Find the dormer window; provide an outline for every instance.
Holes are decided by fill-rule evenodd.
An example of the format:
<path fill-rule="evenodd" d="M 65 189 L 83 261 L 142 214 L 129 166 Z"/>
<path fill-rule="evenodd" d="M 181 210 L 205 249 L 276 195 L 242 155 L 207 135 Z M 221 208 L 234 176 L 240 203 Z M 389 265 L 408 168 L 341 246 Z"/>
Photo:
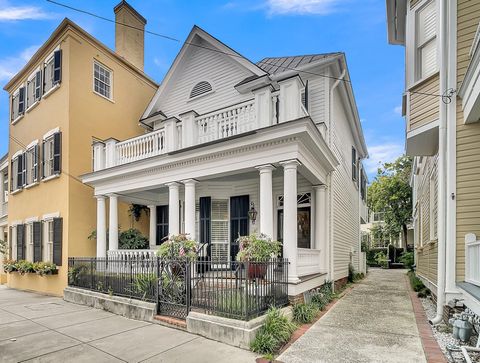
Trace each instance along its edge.
<path fill-rule="evenodd" d="M 190 95 L 190 99 L 209 93 L 213 91 L 212 85 L 208 82 L 206 81 L 202 81 L 198 83 L 192 88 Z"/>

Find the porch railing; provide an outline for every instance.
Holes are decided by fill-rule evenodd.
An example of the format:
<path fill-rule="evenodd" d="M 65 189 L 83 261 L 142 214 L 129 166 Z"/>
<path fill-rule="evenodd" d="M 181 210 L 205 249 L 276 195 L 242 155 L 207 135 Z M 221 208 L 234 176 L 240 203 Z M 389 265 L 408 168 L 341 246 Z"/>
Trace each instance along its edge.
<path fill-rule="evenodd" d="M 144 259 L 138 256 L 119 259 L 107 258 L 69 258 L 68 282 L 70 286 L 96 291 L 108 294 L 153 302 L 157 302 L 159 313 L 184 319 L 191 309 L 199 310 L 205 313 L 243 320 L 248 320 L 266 312 L 270 306 L 283 306 L 288 304 L 288 261 L 284 259 L 275 259 L 259 262 L 240 262 L 202 259 L 190 262 L 161 259 L 157 257 Z"/>
<path fill-rule="evenodd" d="M 480 286 L 480 240 L 478 240 L 475 234 L 470 233 L 465 236 L 465 281 Z"/>
<path fill-rule="evenodd" d="M 321 261 L 321 250 L 316 249 L 312 249 L 298 248 L 297 251 L 297 276 L 304 276 L 314 274 L 320 272 L 322 268 Z"/>
<path fill-rule="evenodd" d="M 109 259 L 120 260 L 126 260 L 134 258 L 141 259 L 146 259 L 155 258 L 156 256 L 156 250 L 144 249 L 146 250 L 134 250 L 121 249 L 117 250 L 109 250 L 107 251 L 107 255 Z"/>
<path fill-rule="evenodd" d="M 114 161 L 115 165 L 119 165 L 158 155 L 166 152 L 166 145 L 165 130 L 161 129 L 156 131 L 117 143 L 115 146 L 115 154 Z"/>

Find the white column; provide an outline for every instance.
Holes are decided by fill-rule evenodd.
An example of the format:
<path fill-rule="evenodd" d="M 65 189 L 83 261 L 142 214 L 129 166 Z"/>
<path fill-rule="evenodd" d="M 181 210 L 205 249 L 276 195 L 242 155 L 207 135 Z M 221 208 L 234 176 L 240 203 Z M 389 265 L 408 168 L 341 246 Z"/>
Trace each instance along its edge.
<path fill-rule="evenodd" d="M 116 143 L 117 145 L 118 140 L 111 138 L 105 141 L 105 159 L 104 163 L 106 168 L 112 167 L 116 165 Z"/>
<path fill-rule="evenodd" d="M 260 222 L 260 232 L 265 234 L 268 236 L 273 238 L 273 201 L 272 178 L 272 173 L 275 168 L 272 164 L 268 164 L 266 165 L 258 166 L 257 169 L 259 170 L 260 178 L 260 208 L 259 212 Z"/>
<path fill-rule="evenodd" d="M 151 249 L 154 249 L 156 246 L 157 225 L 157 212 L 156 214 L 157 209 L 156 205 L 150 205 L 148 206 L 150 215 L 149 228 L 149 244 Z"/>
<path fill-rule="evenodd" d="M 109 242 L 108 249 L 111 250 L 118 250 L 118 196 L 114 194 L 109 194 L 109 231 L 108 236 L 109 234 L 108 241 Z"/>
<path fill-rule="evenodd" d="M 190 179 L 183 182 L 185 186 L 185 233 L 188 234 L 191 239 L 196 240 L 195 227 L 195 211 L 196 199 L 195 192 L 197 181 L 193 179 Z"/>
<path fill-rule="evenodd" d="M 106 217 L 105 196 L 99 195 L 101 196 L 96 196 L 97 200 L 97 252 L 96 257 L 106 257 Z"/>
<path fill-rule="evenodd" d="M 273 110 L 273 105 L 271 91 L 271 86 L 269 85 L 265 87 L 257 89 L 252 91 L 255 97 L 255 101 L 256 115 L 257 123 L 259 128 L 270 126 L 272 124 Z"/>
<path fill-rule="evenodd" d="M 299 280 L 297 274 L 297 191 L 297 167 L 300 163 L 296 160 L 291 160 L 280 163 L 284 169 L 284 199 L 283 246 L 284 256 L 290 262 L 288 270 L 288 278 L 289 282 L 298 282 Z"/>
<path fill-rule="evenodd" d="M 179 206 L 179 183 L 174 182 L 166 185 L 169 187 L 169 235 L 174 235 L 179 234 L 180 229 Z"/>
<path fill-rule="evenodd" d="M 315 225 L 314 229 L 315 237 L 315 244 L 313 248 L 321 250 L 322 270 L 328 271 L 329 259 L 329 250 L 327 224 L 328 213 L 327 208 L 327 200 L 326 196 L 327 186 L 325 185 L 318 185 L 314 186 L 315 196 Z"/>

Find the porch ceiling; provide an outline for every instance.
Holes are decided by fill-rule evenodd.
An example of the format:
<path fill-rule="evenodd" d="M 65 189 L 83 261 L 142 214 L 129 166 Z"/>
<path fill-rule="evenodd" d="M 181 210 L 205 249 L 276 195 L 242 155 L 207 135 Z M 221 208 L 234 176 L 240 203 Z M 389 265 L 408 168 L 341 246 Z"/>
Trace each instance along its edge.
<path fill-rule="evenodd" d="M 200 181 L 221 178 L 225 180 L 233 180 L 250 179 L 259 175 L 255 167 L 260 165 L 269 164 L 279 165 L 281 161 L 296 159 L 300 161 L 299 172 L 313 184 L 325 184 L 328 173 L 333 170 L 338 163 L 316 127 L 308 117 L 255 131 L 244 136 L 225 140 L 213 144 L 175 152 L 103 170 L 83 176 L 82 181 L 95 187 L 95 194 L 122 193 L 133 193 L 148 190 L 153 192 L 167 183 L 180 181 L 193 178 Z"/>

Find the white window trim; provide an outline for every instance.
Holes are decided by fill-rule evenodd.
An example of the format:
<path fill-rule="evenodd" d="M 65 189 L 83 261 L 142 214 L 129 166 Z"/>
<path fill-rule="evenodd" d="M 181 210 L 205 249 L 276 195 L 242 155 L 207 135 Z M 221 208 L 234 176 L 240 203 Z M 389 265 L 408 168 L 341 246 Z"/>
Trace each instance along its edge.
<path fill-rule="evenodd" d="M 42 220 L 45 221 L 53 220 L 55 218 L 59 218 L 60 216 L 60 212 L 55 212 L 51 213 L 45 214 L 42 216 Z"/>
<path fill-rule="evenodd" d="M 187 100 L 187 103 L 212 94 L 215 93 L 216 89 L 215 85 L 214 87 L 214 82 L 207 78 L 205 78 L 200 81 L 195 82 L 191 88 L 190 87 L 188 95 L 190 95 L 194 87 L 199 83 L 204 81 L 209 83 L 212 88 L 213 89 L 205 93 L 203 93 L 192 98 L 189 97 Z"/>
<path fill-rule="evenodd" d="M 92 65 L 92 89 L 93 93 L 103 98 L 112 102 L 113 103 L 115 103 L 114 98 L 114 74 L 113 70 L 109 67 L 108 67 L 99 61 L 95 59 L 94 58 Z M 109 71 L 110 73 L 110 97 L 107 97 L 96 91 L 95 90 L 95 64 Z"/>
<path fill-rule="evenodd" d="M 40 221 L 39 220 L 39 217 L 38 216 L 36 217 L 30 217 L 25 219 L 25 224 L 36 222 Z"/>
<path fill-rule="evenodd" d="M 26 86 L 26 101 L 28 98 L 28 83 L 32 81 L 36 77 L 36 73 L 39 71 L 42 72 L 41 82 L 43 83 L 43 71 L 40 66 L 38 66 L 27 79 Z M 26 106 L 25 113 L 31 112 L 30 111 L 37 106 L 42 98 L 42 94 L 40 94 L 40 98 L 36 100 L 35 101 L 35 102 L 27 107 Z"/>
<path fill-rule="evenodd" d="M 60 87 L 60 83 L 56 83 L 55 85 L 46 92 L 43 94 L 41 98 L 47 98 L 49 96 Z"/>
<path fill-rule="evenodd" d="M 406 29 L 406 89 L 408 90 L 427 80 L 438 73 L 439 71 L 440 47 L 442 46 L 438 40 L 439 38 L 439 7 L 440 1 L 436 0 L 421 0 L 413 7 L 407 6 Z M 416 24 L 417 12 L 431 1 L 436 1 L 437 27 L 436 33 L 437 41 L 437 70 L 431 74 L 422 78 L 416 78 L 418 58 L 417 53 L 416 30 Z"/>
<path fill-rule="evenodd" d="M 59 127 L 55 127 L 57 128 L 50 130 L 46 133 L 43 136 L 43 140 L 45 140 L 57 133 L 60 132 L 60 128 Z"/>

